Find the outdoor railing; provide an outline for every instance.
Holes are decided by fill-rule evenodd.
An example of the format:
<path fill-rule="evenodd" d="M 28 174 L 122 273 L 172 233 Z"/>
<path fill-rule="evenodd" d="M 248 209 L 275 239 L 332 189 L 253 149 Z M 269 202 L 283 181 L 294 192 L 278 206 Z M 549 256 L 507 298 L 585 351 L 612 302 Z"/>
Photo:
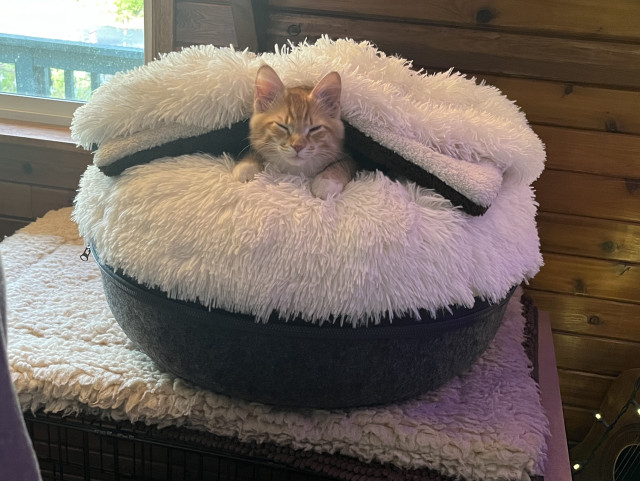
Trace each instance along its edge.
<path fill-rule="evenodd" d="M 131 69 L 144 63 L 144 53 L 142 49 L 130 47 L 97 45 L 87 43 L 39 38 L 0 33 L 0 63 L 15 64 L 17 94 L 50 97 L 51 75 L 51 68 L 64 70 L 64 87 L 66 99 L 76 99 L 75 72 L 86 72 L 90 75 L 92 91 L 101 84 L 105 75 L 111 75 L 117 72 Z"/>

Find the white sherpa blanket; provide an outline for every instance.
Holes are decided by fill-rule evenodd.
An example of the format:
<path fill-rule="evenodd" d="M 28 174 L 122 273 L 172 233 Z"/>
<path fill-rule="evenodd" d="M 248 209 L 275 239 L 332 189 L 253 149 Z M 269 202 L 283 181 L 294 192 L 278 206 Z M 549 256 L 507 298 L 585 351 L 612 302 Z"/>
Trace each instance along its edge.
<path fill-rule="evenodd" d="M 543 145 L 528 125 L 523 114 L 494 87 L 482 85 L 453 72 L 428 75 L 412 71 L 408 60 L 387 56 L 368 43 L 322 38 L 312 45 L 306 43 L 259 55 L 246 51 L 208 46 L 193 47 L 174 53 L 131 72 L 117 75 L 93 94 L 91 101 L 77 111 L 72 124 L 72 133 L 78 143 L 87 148 L 98 146 L 94 163 L 99 166 L 108 165 L 121 157 L 180 138 L 188 137 L 229 126 L 250 116 L 256 71 L 264 62 L 275 68 L 287 86 L 316 83 L 324 74 L 334 70 L 340 73 L 343 85 L 342 115 L 345 120 L 368 136 L 434 175 L 478 205 L 489 206 L 497 195 L 504 177 L 513 177 L 528 185 L 541 174 L 545 157 Z"/>
<path fill-rule="evenodd" d="M 448 475 L 483 481 L 529 480 L 531 475 L 542 473 L 546 448 L 547 421 L 540 404 L 537 387 L 530 375 L 529 362 L 522 347 L 524 321 L 517 293 L 510 302 L 503 323 L 489 349 L 469 371 L 440 388 L 413 401 L 391 406 L 341 411 L 311 410 L 291 411 L 235 400 L 196 388 L 172 376 L 159 372 L 151 360 L 133 346 L 114 320 L 104 299 L 99 270 L 93 261 L 83 262 L 78 257 L 84 251 L 74 224 L 69 220 L 70 208 L 52 212 L 0 243 L 7 283 L 8 317 L 8 351 L 12 378 L 24 410 L 43 409 L 50 412 L 99 412 L 117 419 L 140 420 L 150 424 L 186 426 L 246 441 L 269 441 L 299 449 L 345 454 L 365 461 L 375 460 L 403 467 L 428 467 Z"/>

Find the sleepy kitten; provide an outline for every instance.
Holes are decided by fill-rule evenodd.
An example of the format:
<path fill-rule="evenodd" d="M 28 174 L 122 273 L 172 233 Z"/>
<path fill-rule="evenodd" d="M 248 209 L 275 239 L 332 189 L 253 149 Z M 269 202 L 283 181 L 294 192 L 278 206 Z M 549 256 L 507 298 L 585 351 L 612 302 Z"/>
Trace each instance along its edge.
<path fill-rule="evenodd" d="M 255 82 L 253 115 L 250 120 L 250 141 L 252 150 L 233 167 L 233 179 L 243 182 L 249 181 L 266 167 L 277 172 L 296 175 L 301 174 L 313 179 L 311 183 L 311 191 L 313 195 L 322 199 L 341 192 L 355 174 L 355 165 L 352 159 L 341 150 L 344 133 L 344 126 L 340 118 L 341 79 L 337 72 L 328 73 L 315 87 L 300 87 L 286 88 L 274 70 L 264 64 L 258 71 Z"/>

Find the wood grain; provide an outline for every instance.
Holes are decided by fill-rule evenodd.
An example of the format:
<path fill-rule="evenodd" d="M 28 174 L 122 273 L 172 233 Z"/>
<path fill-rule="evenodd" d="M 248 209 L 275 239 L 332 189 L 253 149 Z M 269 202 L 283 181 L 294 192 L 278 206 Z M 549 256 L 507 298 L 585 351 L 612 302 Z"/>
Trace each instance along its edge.
<path fill-rule="evenodd" d="M 623 261 L 633 263 L 640 263 L 640 224 L 633 222 L 626 222 L 547 212 L 540 212 L 537 218 L 538 228 L 543 252 L 556 253 Z"/>
<path fill-rule="evenodd" d="M 31 217 L 31 189 L 29 185 L 25 184 L 19 184 L 0 181 L 0 216 Z"/>
<path fill-rule="evenodd" d="M 570 445 L 576 444 L 586 436 L 594 422 L 595 422 L 593 410 L 564 405 L 563 410 L 564 418 L 568 441 Z"/>
<path fill-rule="evenodd" d="M 92 160 L 90 154 L 80 151 L 67 152 L 49 149 L 42 147 L 31 147 L 27 145 L 0 144 L 0 179 L 14 182 L 71 189 L 77 188 L 79 179 L 86 167 Z"/>
<path fill-rule="evenodd" d="M 497 87 L 509 98 L 515 101 L 522 109 L 531 123 L 555 125 L 584 129 L 634 134 L 640 134 L 640 91 L 622 90 L 584 86 L 579 84 L 517 78 L 483 74 L 479 74 L 478 78 Z"/>
<path fill-rule="evenodd" d="M 175 41 L 174 16 L 174 0 L 154 0 L 151 2 L 145 2 L 145 19 L 149 17 L 149 12 L 151 15 L 151 23 L 145 22 L 145 28 L 151 27 L 151 37 L 150 48 L 145 44 L 145 58 L 146 62 L 159 58 L 160 54 L 167 53 L 173 50 Z"/>
<path fill-rule="evenodd" d="M 615 376 L 627 369 L 640 367 L 640 343 L 583 336 L 555 332 L 553 336 L 558 368 L 568 370 L 579 370 L 606 376 Z"/>
<path fill-rule="evenodd" d="M 620 42 L 603 43 L 590 40 L 557 38 L 492 31 L 337 17 L 271 12 L 267 34 L 269 45 L 303 41 L 306 37 L 310 42 L 325 34 L 333 38 L 347 37 L 375 42 L 377 46 L 388 54 L 397 54 L 414 61 L 414 65 L 447 68 L 452 67 L 463 72 L 478 72 L 513 75 L 581 83 L 640 88 L 640 50 L 637 46 Z"/>
<path fill-rule="evenodd" d="M 637 221 L 640 210 L 640 178 L 621 178 L 546 169 L 534 184 L 537 199 L 540 204 L 540 211 L 570 214 L 632 222 Z"/>
<path fill-rule="evenodd" d="M 535 125 L 534 130 L 545 144 L 547 156 L 546 168 L 629 178 L 640 179 L 640 136 L 614 133 L 599 132 Z"/>
<path fill-rule="evenodd" d="M 58 126 L 8 119 L 0 119 L 0 143 L 8 143 L 52 148 L 60 150 L 73 151 L 77 150 L 73 141 L 68 127 Z"/>
<path fill-rule="evenodd" d="M 325 0 L 310 2 L 306 0 L 268 0 L 271 7 L 295 11 L 328 12 L 345 15 L 354 15 L 362 17 L 381 17 L 468 26 L 479 25 L 503 29 L 514 29 L 543 34 L 553 34 L 601 37 L 606 38 L 640 39 L 638 20 L 640 16 L 640 5 L 635 0 L 624 0 L 608 3 L 596 0 L 544 0 L 533 2 L 525 0 L 433 0 L 426 2 L 422 0 L 404 0 L 400 2 L 390 2 L 386 0 L 368 0 L 365 7 L 362 2 L 350 0 Z"/>
<path fill-rule="evenodd" d="M 561 388 L 562 397 L 565 404 L 594 411 L 597 410 L 605 396 L 615 377 L 611 376 L 605 376 L 579 371 L 571 371 L 564 369 L 559 369 L 558 372 Z"/>
<path fill-rule="evenodd" d="M 42 216 L 48 211 L 65 207 L 72 206 L 76 194 L 76 190 L 58 189 L 54 188 L 34 186 L 31 193 L 32 216 L 34 219 Z"/>
<path fill-rule="evenodd" d="M 231 3 L 232 14 L 236 41 L 235 45 L 241 49 L 248 48 L 254 52 L 258 51 L 258 39 L 255 22 L 253 9 L 251 0 L 232 0 Z"/>
<path fill-rule="evenodd" d="M 640 265 L 622 262 L 557 254 L 545 253 L 543 255 L 545 264 L 530 283 L 530 287 L 534 289 L 569 294 L 586 296 L 612 300 L 640 303 Z"/>
<path fill-rule="evenodd" d="M 232 44 L 237 45 L 231 5 L 206 4 L 191 2 L 178 2 L 175 6 L 175 40 L 183 45 L 200 44 L 210 44 L 218 46 L 228 46 Z"/>
<path fill-rule="evenodd" d="M 553 329 L 557 332 L 580 334 L 605 338 L 640 342 L 640 305 L 632 303 L 606 300 L 579 295 L 562 294 L 555 292 L 541 291 L 527 288 L 527 293 L 532 297 L 539 308 L 549 313 Z"/>

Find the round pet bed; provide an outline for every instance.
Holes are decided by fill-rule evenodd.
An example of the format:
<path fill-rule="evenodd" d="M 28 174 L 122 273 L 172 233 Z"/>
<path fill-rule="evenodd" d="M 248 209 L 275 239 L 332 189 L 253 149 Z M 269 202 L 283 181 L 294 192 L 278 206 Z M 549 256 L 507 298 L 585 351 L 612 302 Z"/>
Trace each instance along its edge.
<path fill-rule="evenodd" d="M 127 335 L 165 369 L 212 390 L 257 401 L 286 405 L 337 407 L 393 402 L 436 387 L 471 365 L 492 340 L 511 288 L 536 274 L 542 262 L 535 222 L 536 206 L 530 184 L 542 171 L 545 150 L 516 107 L 496 90 L 454 74 L 425 75 L 414 72 L 404 60 L 386 56 L 368 44 L 325 39 L 263 56 L 210 47 L 186 49 L 111 80 L 75 115 L 72 132 L 80 144 L 97 146 L 94 161 L 82 178 L 74 212 L 81 233 L 99 255 L 109 304 Z M 306 83 L 326 70 L 337 70 L 343 78 L 343 117 L 347 126 L 346 149 L 370 168 L 362 171 L 338 196 L 323 200 L 311 196 L 308 179 L 265 172 L 249 183 L 234 182 L 231 173 L 235 156 L 244 148 L 254 73 L 265 62 L 277 69 L 286 85 Z"/>

